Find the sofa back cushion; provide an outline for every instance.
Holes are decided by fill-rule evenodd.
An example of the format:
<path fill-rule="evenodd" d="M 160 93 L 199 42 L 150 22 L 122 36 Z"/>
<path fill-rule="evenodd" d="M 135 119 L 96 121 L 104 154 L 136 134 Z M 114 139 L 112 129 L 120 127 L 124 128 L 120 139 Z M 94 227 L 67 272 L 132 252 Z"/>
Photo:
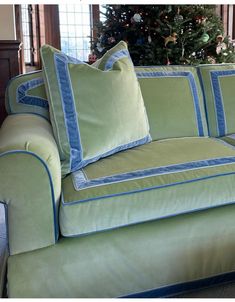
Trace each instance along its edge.
<path fill-rule="evenodd" d="M 155 67 L 136 67 L 135 69 L 140 85 L 148 116 L 150 127 L 150 133 L 153 140 L 168 138 L 204 136 L 208 135 L 203 101 L 203 97 L 196 68 L 188 66 L 157 66 Z"/>
<path fill-rule="evenodd" d="M 6 90 L 5 101 L 6 109 L 8 114 L 27 113 L 31 113 L 39 115 L 49 120 L 48 103 L 43 79 L 42 75 L 42 71 L 39 71 L 31 73 L 23 74 L 13 78 L 10 80 Z"/>
<path fill-rule="evenodd" d="M 48 99 L 50 104 L 50 116 L 53 129 L 63 162 L 62 165 L 62 173 L 64 174 L 75 171 L 99 159 L 120 151 L 146 143 L 150 141 L 149 128 L 148 120 L 142 96 L 134 68 L 133 64 L 130 58 L 126 43 L 121 41 L 112 49 L 105 54 L 101 60 L 99 68 L 89 65 L 76 59 L 70 57 L 47 45 L 42 47 L 41 52 L 44 76 Z"/>
<path fill-rule="evenodd" d="M 200 136 L 207 135 L 207 128 L 205 118 L 204 107 L 202 103 L 202 94 L 197 74 L 194 67 L 184 66 L 160 66 L 156 67 L 134 67 L 140 84 L 142 94 L 147 112 L 152 139 L 157 140 L 163 138 L 190 136 Z M 38 114 L 49 119 L 48 104 L 42 76 L 42 71 L 38 71 L 13 78 L 8 85 L 6 97 L 6 105 L 8 113 L 24 113 L 26 112 Z M 100 61 L 93 64 L 101 69 L 104 64 L 104 60 L 100 66 Z"/>
<path fill-rule="evenodd" d="M 210 136 L 218 137 L 223 136 L 230 134 L 235 133 L 235 64 L 216 64 L 214 65 L 202 65 L 198 67 L 200 77 L 204 93 L 207 115 L 209 132 Z"/>

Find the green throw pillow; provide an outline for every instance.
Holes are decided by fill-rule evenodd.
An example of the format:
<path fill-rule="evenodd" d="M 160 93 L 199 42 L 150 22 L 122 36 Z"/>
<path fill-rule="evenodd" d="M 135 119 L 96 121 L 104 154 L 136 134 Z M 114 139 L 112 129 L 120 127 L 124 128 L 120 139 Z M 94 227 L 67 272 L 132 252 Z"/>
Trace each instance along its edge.
<path fill-rule="evenodd" d="M 53 129 L 59 148 L 62 161 L 62 173 L 64 174 L 75 171 L 103 157 L 105 157 L 122 150 L 137 146 L 151 141 L 147 116 L 140 89 L 133 64 L 130 58 L 126 43 L 122 41 L 105 54 L 101 60 L 98 68 L 89 65 L 76 59 L 70 57 L 48 45 L 44 45 L 41 50 L 44 77 L 49 103 L 51 121 Z"/>
<path fill-rule="evenodd" d="M 201 77 L 202 86 L 204 91 L 205 102 L 207 113 L 209 133 L 211 135 L 209 136 L 220 137 L 235 133 L 235 68 L 235 64 L 217 64 L 213 65 L 202 65 L 198 66 L 199 74 Z"/>

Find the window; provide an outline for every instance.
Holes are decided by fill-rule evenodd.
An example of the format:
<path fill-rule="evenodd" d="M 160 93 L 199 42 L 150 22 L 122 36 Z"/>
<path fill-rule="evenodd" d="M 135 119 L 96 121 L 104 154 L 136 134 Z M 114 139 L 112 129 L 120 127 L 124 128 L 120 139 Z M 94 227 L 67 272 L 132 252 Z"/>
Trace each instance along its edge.
<path fill-rule="evenodd" d="M 91 46 L 92 32 L 92 5 L 78 4 L 70 5 L 68 4 L 64 5 L 60 4 L 59 7 L 60 32 L 61 42 L 61 50 L 70 56 L 75 57 L 83 61 L 87 61 Z"/>
<path fill-rule="evenodd" d="M 96 28 L 92 26 L 97 23 L 100 19 L 99 5 L 77 4 L 72 5 L 68 4 L 51 5 L 33 4 L 22 4 L 20 5 L 15 5 L 16 31 L 17 40 L 23 42 L 23 46 L 19 54 L 20 58 L 20 69 L 22 73 L 40 69 L 42 68 L 40 56 L 40 47 L 46 43 L 51 45 L 56 48 L 61 50 L 69 55 L 84 61 L 88 61 L 88 57 L 90 53 L 92 38 L 96 37 Z"/>
<path fill-rule="evenodd" d="M 24 53 L 24 61 L 26 65 L 33 65 L 33 57 L 32 52 L 33 48 L 32 29 L 32 5 L 22 4 L 21 6 L 22 26 L 23 45 Z"/>
<path fill-rule="evenodd" d="M 99 10 L 100 8 L 100 21 L 103 22 L 106 20 L 106 15 L 105 17 L 106 11 L 106 6 L 104 5 L 100 5 Z"/>

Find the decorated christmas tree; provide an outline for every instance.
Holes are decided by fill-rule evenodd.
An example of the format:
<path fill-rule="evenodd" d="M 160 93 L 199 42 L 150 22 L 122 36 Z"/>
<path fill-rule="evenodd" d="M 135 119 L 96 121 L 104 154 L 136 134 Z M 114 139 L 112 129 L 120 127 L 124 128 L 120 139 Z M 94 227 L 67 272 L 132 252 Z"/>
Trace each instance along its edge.
<path fill-rule="evenodd" d="M 228 36 L 224 36 L 222 23 L 215 11 L 215 5 L 113 5 L 105 5 L 106 12 L 104 17 L 105 21 L 96 25 L 98 34 L 93 43 L 93 53 L 99 58 L 109 49 L 121 40 L 127 41 L 130 54 L 135 65 L 193 64 L 235 62 L 235 55 L 233 46 Z"/>

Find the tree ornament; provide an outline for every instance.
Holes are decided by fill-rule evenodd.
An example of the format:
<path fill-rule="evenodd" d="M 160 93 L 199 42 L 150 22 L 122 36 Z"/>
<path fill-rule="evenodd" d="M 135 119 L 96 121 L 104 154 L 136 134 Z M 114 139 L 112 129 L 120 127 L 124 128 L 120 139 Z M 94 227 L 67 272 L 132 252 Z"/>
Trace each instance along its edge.
<path fill-rule="evenodd" d="M 207 56 L 207 59 L 210 64 L 216 64 L 216 59 L 212 56 Z"/>
<path fill-rule="evenodd" d="M 90 53 L 92 54 L 89 54 L 88 58 L 88 62 L 91 64 L 95 62 L 97 59 L 96 55 L 94 53 Z"/>
<path fill-rule="evenodd" d="M 97 42 L 96 46 L 98 51 L 101 52 L 104 50 L 104 47 L 102 47 L 100 42 Z"/>
<path fill-rule="evenodd" d="M 202 59 L 202 61 L 205 57 L 205 53 L 204 49 L 200 49 L 202 50 L 198 50 L 196 53 L 196 58 L 198 59 Z"/>
<path fill-rule="evenodd" d="M 227 49 L 227 45 L 223 42 L 219 42 L 216 47 L 216 52 L 218 56 L 222 51 L 222 50 L 226 50 Z"/>
<path fill-rule="evenodd" d="M 165 48 L 169 42 L 174 42 L 172 43 L 176 44 L 177 38 L 177 33 L 175 32 L 173 32 L 172 35 L 168 36 L 169 37 L 164 37 L 165 41 Z"/>
<path fill-rule="evenodd" d="M 184 16 L 180 15 L 180 9 L 178 6 L 177 13 L 174 18 L 174 22 L 177 23 L 178 23 L 182 22 L 184 18 L 182 17 Z"/>
<path fill-rule="evenodd" d="M 216 38 L 216 42 L 218 43 L 222 43 L 224 39 L 223 35 L 219 34 Z"/>
<path fill-rule="evenodd" d="M 195 20 L 197 24 L 205 24 L 207 20 L 207 17 L 199 15 L 200 16 L 196 16 L 194 20 Z"/>
<path fill-rule="evenodd" d="M 216 52 L 218 56 L 220 54 L 222 50 L 226 50 L 227 48 L 227 46 L 225 42 L 224 41 L 223 43 L 224 39 L 223 35 L 219 34 L 216 38 L 217 45 L 216 48 Z"/>
<path fill-rule="evenodd" d="M 135 23 L 140 23 L 142 20 L 142 18 L 140 14 L 139 13 L 135 13 L 133 17 L 132 18 Z"/>
<path fill-rule="evenodd" d="M 207 43 L 210 38 L 210 37 L 207 33 L 203 33 L 203 34 L 200 38 L 199 40 L 204 43 Z"/>
<path fill-rule="evenodd" d="M 114 37 L 109 37 L 108 39 L 108 43 L 111 44 L 115 43 L 116 41 Z"/>
<path fill-rule="evenodd" d="M 152 39 L 150 35 L 148 37 L 148 43 L 151 44 L 152 43 Z"/>
<path fill-rule="evenodd" d="M 201 24 L 202 23 L 204 26 L 208 18 L 207 17 L 203 17 L 202 20 Z"/>

